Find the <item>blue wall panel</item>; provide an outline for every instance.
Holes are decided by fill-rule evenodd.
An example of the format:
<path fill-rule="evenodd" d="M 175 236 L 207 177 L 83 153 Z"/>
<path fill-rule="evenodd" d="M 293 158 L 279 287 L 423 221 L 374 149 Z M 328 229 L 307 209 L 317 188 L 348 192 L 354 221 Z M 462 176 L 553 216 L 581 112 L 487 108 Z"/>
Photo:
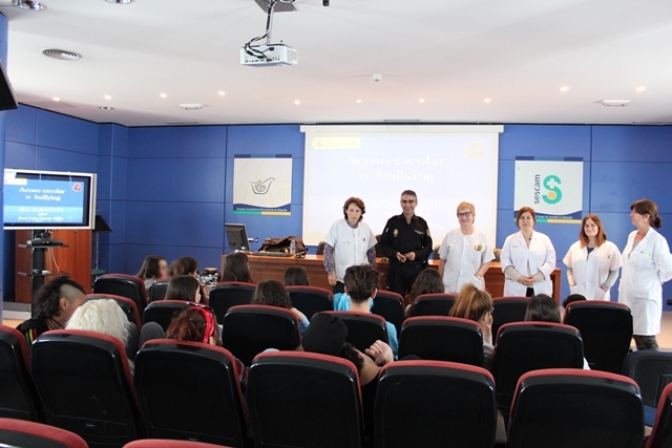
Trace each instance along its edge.
<path fill-rule="evenodd" d="M 35 169 L 42 170 L 61 171 L 84 172 L 96 172 L 98 168 L 98 159 L 96 155 L 80 153 L 71 151 L 49 148 L 45 148 L 37 147 L 36 164 Z"/>
<path fill-rule="evenodd" d="M 668 126 L 593 126 L 593 161 L 643 162 L 669 162 L 672 158 L 672 127 Z"/>
<path fill-rule="evenodd" d="M 18 142 L 29 144 L 36 144 L 37 128 L 37 115 L 38 109 L 23 105 L 19 105 L 19 108 L 7 113 L 7 130 L 6 135 L 7 141 Z"/>
<path fill-rule="evenodd" d="M 37 149 L 34 145 L 15 142 L 7 140 L 5 148 L 5 168 L 30 169 L 35 169 L 37 156 L 36 154 Z"/>
<path fill-rule="evenodd" d="M 253 126 L 233 126 L 229 127 L 227 148 L 227 157 L 233 157 L 237 154 L 290 154 L 296 157 L 303 157 L 304 153 L 304 134 L 300 132 L 300 127 L 297 125 L 255 125 Z"/>
<path fill-rule="evenodd" d="M 200 158 L 217 157 L 223 157 L 226 150 L 227 126 L 203 126 L 199 127 L 167 127 L 145 128 L 134 128 L 129 130 L 128 157 L 149 157 L 153 158 L 170 157 Z"/>
<path fill-rule="evenodd" d="M 499 160 L 513 160 L 517 156 L 523 156 L 576 157 L 588 157 L 590 153 L 590 126 L 556 125 L 505 125 L 504 132 L 500 135 Z"/>
<path fill-rule="evenodd" d="M 99 125 L 89 122 L 42 110 L 38 110 L 38 118 L 36 145 L 40 146 L 97 155 L 98 151 L 98 131 Z"/>

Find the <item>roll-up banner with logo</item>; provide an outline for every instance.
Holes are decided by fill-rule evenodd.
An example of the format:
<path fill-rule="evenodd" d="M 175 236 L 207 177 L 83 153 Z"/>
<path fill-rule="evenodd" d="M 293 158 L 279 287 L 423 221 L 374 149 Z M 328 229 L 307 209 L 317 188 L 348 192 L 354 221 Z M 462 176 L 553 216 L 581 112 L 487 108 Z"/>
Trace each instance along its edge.
<path fill-rule="evenodd" d="M 516 157 L 515 170 L 514 217 L 521 207 L 530 206 L 535 210 L 537 222 L 543 222 L 559 224 L 572 224 L 581 223 L 583 206 L 583 158 L 548 158 Z"/>
<path fill-rule="evenodd" d="M 233 192 L 233 214 L 291 216 L 292 182 L 292 156 L 285 154 L 275 155 L 234 155 Z"/>

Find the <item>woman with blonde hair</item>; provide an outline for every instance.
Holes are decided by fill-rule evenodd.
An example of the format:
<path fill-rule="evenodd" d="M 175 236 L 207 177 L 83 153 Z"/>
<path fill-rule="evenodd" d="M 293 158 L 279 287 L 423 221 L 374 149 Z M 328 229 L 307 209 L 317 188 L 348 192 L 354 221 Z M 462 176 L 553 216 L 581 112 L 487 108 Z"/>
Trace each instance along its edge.
<path fill-rule="evenodd" d="M 477 322 L 481 328 L 483 337 L 484 357 L 484 367 L 490 370 L 493 364 L 494 352 L 492 329 L 493 318 L 492 314 L 493 310 L 493 301 L 490 295 L 485 291 L 478 289 L 473 284 L 469 283 L 462 288 L 454 305 L 450 312 L 450 316 L 471 320 Z"/>

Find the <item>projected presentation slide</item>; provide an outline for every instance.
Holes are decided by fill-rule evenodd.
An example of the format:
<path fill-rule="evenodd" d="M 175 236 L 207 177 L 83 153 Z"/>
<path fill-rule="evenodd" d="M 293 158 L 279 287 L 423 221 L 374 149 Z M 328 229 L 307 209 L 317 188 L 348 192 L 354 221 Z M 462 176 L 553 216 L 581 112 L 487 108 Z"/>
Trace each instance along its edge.
<path fill-rule="evenodd" d="M 403 190 L 414 190 L 418 196 L 417 214 L 427 220 L 435 245 L 440 244 L 447 231 L 459 226 L 456 216 L 456 206 L 463 201 L 472 202 L 476 208 L 476 226 L 485 232 L 494 246 L 497 215 L 498 142 L 501 126 L 475 126 L 473 132 L 466 131 L 467 126 L 460 126 L 461 132 L 439 132 L 438 127 L 413 126 L 411 131 L 405 131 L 403 127 L 387 127 L 379 132 L 371 132 L 368 125 L 358 132 L 356 126 L 339 127 L 336 131 L 329 131 L 327 126 L 305 126 L 301 129 L 306 133 L 305 148 L 303 238 L 309 244 L 314 245 L 324 238 L 332 223 L 343 216 L 342 208 L 346 199 L 351 196 L 359 197 L 366 203 L 365 219 L 375 234 L 381 234 L 388 218 L 401 213 L 400 195 Z"/>

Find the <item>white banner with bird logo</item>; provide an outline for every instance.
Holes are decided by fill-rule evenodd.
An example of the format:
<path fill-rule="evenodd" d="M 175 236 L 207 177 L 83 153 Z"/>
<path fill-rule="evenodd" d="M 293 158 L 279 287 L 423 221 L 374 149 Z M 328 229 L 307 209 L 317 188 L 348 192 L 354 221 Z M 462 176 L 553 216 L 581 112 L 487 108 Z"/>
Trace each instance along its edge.
<path fill-rule="evenodd" d="M 270 215 L 282 215 L 287 216 L 291 215 L 292 182 L 292 155 L 280 154 L 276 155 L 234 155 L 233 192 L 233 214 Z"/>

